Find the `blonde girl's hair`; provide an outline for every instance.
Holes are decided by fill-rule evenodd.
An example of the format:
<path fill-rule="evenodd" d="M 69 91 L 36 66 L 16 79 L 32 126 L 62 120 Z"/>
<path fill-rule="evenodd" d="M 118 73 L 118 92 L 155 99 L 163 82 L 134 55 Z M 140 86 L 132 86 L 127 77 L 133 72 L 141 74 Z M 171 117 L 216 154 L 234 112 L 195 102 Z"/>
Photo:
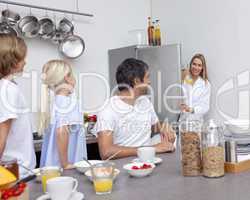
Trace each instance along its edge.
<path fill-rule="evenodd" d="M 200 76 L 203 80 L 208 81 L 208 77 L 207 70 L 206 62 L 205 58 L 203 54 L 195 54 L 192 58 L 190 62 L 190 66 L 189 70 L 191 75 L 191 67 L 194 60 L 197 59 L 201 60 L 202 64 L 202 70 L 200 74 Z"/>
<path fill-rule="evenodd" d="M 15 68 L 18 63 L 25 59 L 27 52 L 27 47 L 23 39 L 19 37 L 12 35 L 8 34 L 4 34 L 0 33 L 0 79 L 1 79 L 6 76 L 11 74 L 13 69 Z"/>
<path fill-rule="evenodd" d="M 65 83 L 65 76 L 72 76 L 73 78 L 73 74 L 71 65 L 67 62 L 63 60 L 52 60 L 48 62 L 43 66 L 42 75 L 41 98 L 41 110 L 39 118 L 39 126 L 38 130 L 39 134 L 43 134 L 44 130 L 49 126 L 50 120 L 50 93 L 49 89 L 55 92 L 61 85 Z"/>

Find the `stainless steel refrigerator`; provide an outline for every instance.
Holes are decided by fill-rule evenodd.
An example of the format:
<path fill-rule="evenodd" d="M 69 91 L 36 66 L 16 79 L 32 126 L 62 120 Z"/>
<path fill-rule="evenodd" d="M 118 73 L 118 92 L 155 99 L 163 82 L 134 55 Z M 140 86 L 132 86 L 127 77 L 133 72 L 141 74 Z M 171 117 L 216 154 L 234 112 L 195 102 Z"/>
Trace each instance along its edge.
<path fill-rule="evenodd" d="M 181 51 L 180 44 L 174 44 L 172 45 L 166 45 L 157 47 L 143 46 L 129 46 L 127 47 L 109 50 L 109 76 L 110 86 L 112 90 L 116 85 L 116 70 L 120 63 L 127 58 L 134 58 L 142 60 L 148 64 L 150 73 L 151 85 L 154 92 L 152 101 L 155 109 L 161 121 L 166 120 L 170 122 L 177 121 L 178 115 L 178 107 L 179 101 L 177 97 L 181 95 L 181 91 L 178 85 L 180 84 L 181 64 Z"/>

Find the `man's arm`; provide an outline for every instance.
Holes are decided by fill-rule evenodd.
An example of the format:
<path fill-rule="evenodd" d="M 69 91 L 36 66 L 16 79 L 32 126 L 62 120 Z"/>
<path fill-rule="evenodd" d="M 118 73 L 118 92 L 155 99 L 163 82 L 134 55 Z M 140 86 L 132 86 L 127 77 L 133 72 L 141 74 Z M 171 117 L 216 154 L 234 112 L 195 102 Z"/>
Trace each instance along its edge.
<path fill-rule="evenodd" d="M 7 121 L 0 123 L 0 158 L 2 157 L 5 147 L 7 139 L 10 129 L 12 121 L 12 119 L 8 119 Z"/>
<path fill-rule="evenodd" d="M 157 122 L 156 124 L 152 125 L 151 129 L 153 133 L 161 133 L 162 140 L 164 137 L 166 142 L 168 141 L 172 143 L 176 142 L 175 141 L 176 135 L 173 129 L 168 123 L 164 122 L 163 123 Z"/>
<path fill-rule="evenodd" d="M 123 157 L 136 156 L 137 154 L 137 148 L 139 147 L 126 147 L 113 144 L 112 131 L 103 131 L 98 133 L 98 142 L 100 155 L 103 160 L 104 160 L 111 156 L 119 151 L 121 151 L 112 159 L 125 158 Z M 155 147 L 156 153 L 161 153 L 170 152 L 174 150 L 173 144 L 169 142 L 164 139 L 163 140 L 161 143 L 152 146 Z"/>
<path fill-rule="evenodd" d="M 100 155 L 103 160 L 104 160 L 111 156 L 117 152 L 120 151 L 120 153 L 119 153 L 114 157 L 115 159 L 120 158 L 132 156 L 136 156 L 137 154 L 137 148 L 135 147 L 127 147 L 116 145 L 113 142 L 112 131 L 102 131 L 98 133 L 98 143 Z"/>

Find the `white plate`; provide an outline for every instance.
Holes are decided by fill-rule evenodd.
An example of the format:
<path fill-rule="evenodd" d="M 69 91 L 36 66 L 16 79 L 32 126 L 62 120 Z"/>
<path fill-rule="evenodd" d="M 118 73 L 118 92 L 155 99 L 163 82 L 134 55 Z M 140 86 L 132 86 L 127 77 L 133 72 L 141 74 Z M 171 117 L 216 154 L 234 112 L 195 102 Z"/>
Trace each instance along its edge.
<path fill-rule="evenodd" d="M 224 122 L 224 123 L 229 131 L 233 133 L 234 134 L 250 134 L 250 122 L 247 120 L 231 120 Z"/>
<path fill-rule="evenodd" d="M 85 174 L 90 181 L 93 181 L 91 171 L 89 170 L 88 169 L 85 173 Z M 114 181 L 116 179 L 120 172 L 120 170 L 119 169 L 115 169 L 114 174 Z"/>
<path fill-rule="evenodd" d="M 80 192 L 74 192 L 69 200 L 83 200 L 84 198 L 84 194 Z M 41 196 L 36 199 L 37 200 L 51 200 L 49 194 L 45 194 Z"/>
<path fill-rule="evenodd" d="M 80 173 L 84 173 L 88 170 L 90 166 L 89 165 L 86 161 L 82 160 L 84 161 L 81 161 L 74 163 L 74 165 L 76 168 Z M 103 162 L 102 160 L 90 160 L 88 161 L 92 164 L 97 164 Z"/>
<path fill-rule="evenodd" d="M 155 157 L 153 162 L 151 163 L 158 164 L 162 163 L 163 160 L 159 157 Z M 136 158 L 131 161 L 134 163 L 142 162 L 138 159 L 140 158 Z"/>

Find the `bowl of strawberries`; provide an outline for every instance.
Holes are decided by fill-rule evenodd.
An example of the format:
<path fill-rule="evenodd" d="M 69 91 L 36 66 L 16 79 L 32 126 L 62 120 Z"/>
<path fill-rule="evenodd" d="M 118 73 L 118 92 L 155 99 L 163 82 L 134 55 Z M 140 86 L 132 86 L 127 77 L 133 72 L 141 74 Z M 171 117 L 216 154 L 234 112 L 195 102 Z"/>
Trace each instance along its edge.
<path fill-rule="evenodd" d="M 124 168 L 131 176 L 138 177 L 144 177 L 150 175 L 153 171 L 155 167 L 156 166 L 152 163 L 138 162 L 134 163 L 130 163 L 123 166 L 123 170 Z"/>

